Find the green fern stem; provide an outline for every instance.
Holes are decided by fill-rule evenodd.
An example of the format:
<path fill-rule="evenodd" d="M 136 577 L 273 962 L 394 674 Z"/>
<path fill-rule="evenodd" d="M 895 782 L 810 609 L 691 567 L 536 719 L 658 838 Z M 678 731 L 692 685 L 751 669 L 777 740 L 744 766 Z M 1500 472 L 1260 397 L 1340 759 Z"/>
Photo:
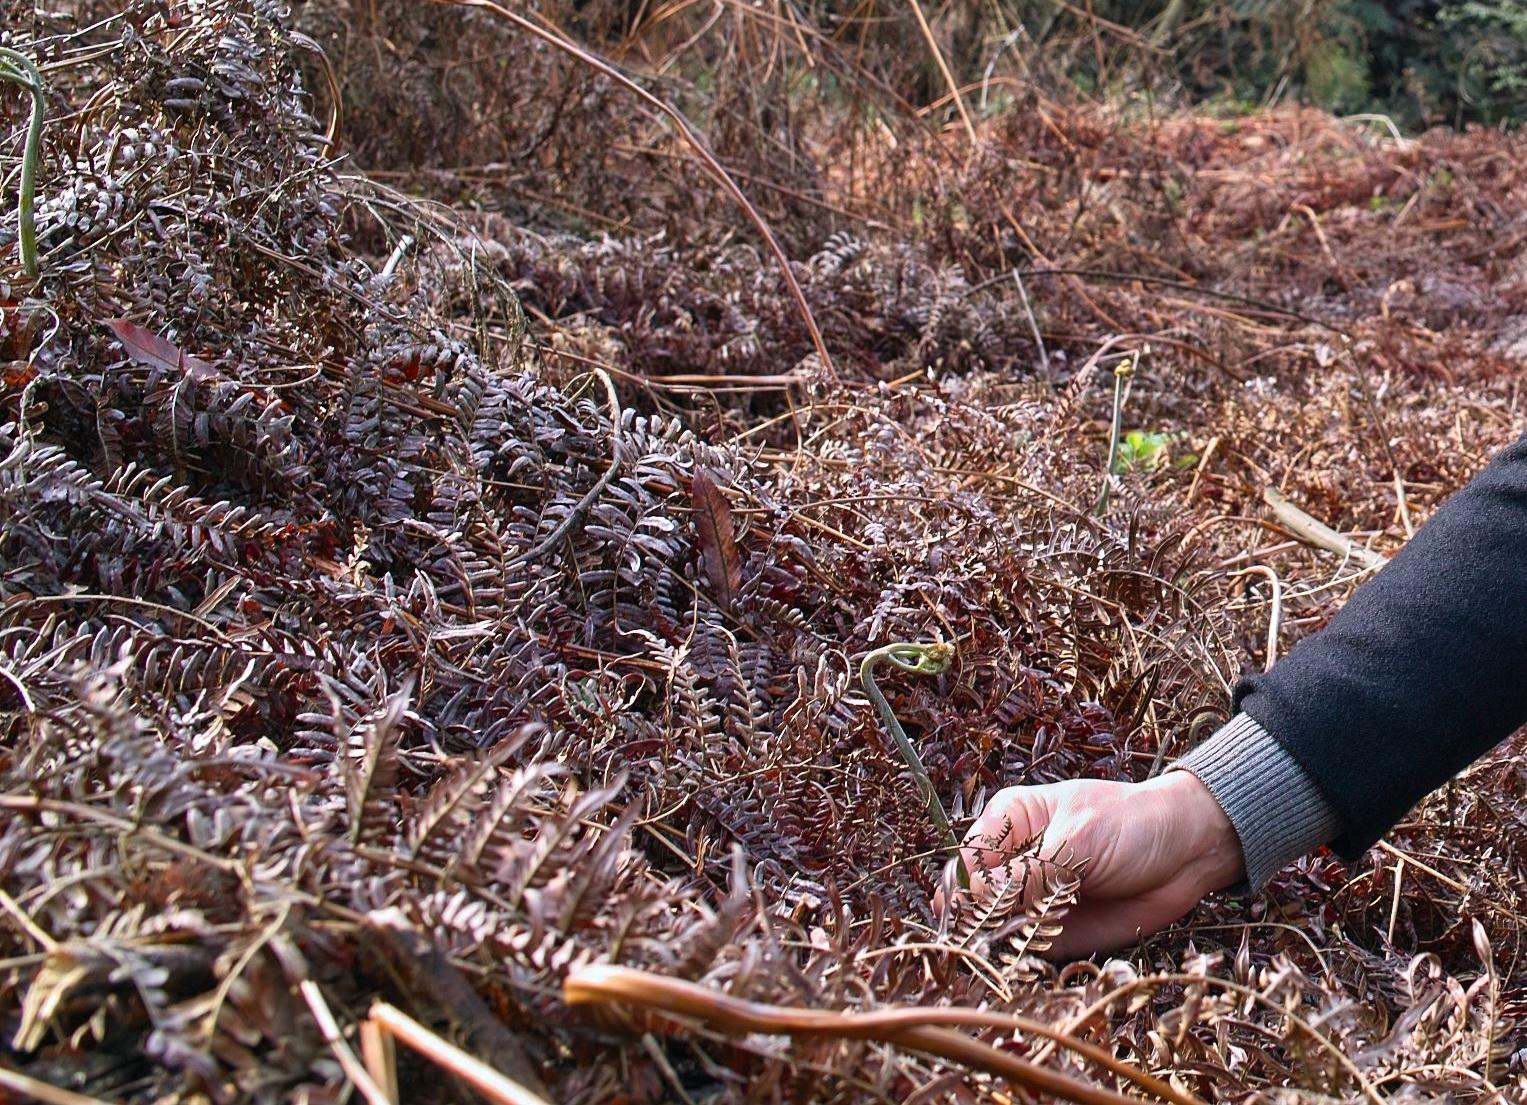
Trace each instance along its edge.
<path fill-rule="evenodd" d="M 13 49 L 0 47 L 0 79 L 20 86 L 31 92 L 32 109 L 23 158 L 19 203 L 19 246 L 23 270 L 29 278 L 36 278 L 40 271 L 34 215 L 36 183 L 41 157 L 41 138 L 44 119 L 44 99 L 42 78 L 34 63 L 24 55 Z"/>
<path fill-rule="evenodd" d="M 883 660 L 903 672 L 928 675 L 939 674 L 948 668 L 955 651 L 953 645 L 941 642 L 924 644 L 902 642 L 888 645 L 869 652 L 861 662 L 860 673 L 861 683 L 875 706 L 914 778 L 929 818 L 939 835 L 943 845 L 954 857 L 959 885 L 964 888 L 969 886 L 968 875 L 960 853 L 960 843 L 917 750 L 911 742 L 875 680 L 873 668 Z"/>
<path fill-rule="evenodd" d="M 1109 447 L 1099 496 L 1094 512 L 1099 518 L 1106 512 L 1121 439 L 1123 408 L 1128 395 L 1129 382 L 1134 376 L 1141 354 L 1137 349 L 1128 359 L 1119 362 L 1114 369 L 1115 383 L 1113 401 Z"/>

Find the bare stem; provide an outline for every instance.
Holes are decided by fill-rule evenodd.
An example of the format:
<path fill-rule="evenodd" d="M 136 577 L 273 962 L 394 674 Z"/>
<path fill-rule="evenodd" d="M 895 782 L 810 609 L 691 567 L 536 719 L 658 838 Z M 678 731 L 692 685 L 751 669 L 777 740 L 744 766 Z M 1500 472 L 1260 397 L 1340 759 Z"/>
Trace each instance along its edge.
<path fill-rule="evenodd" d="M 439 1066 L 460 1078 L 494 1105 L 549 1105 L 544 1098 L 481 1060 L 464 1051 L 386 1002 L 375 1001 L 370 1009 L 369 1020 L 394 1039 L 429 1059 Z"/>
<path fill-rule="evenodd" d="M 1029 1090 L 1085 1105 L 1123 1105 L 1140 1100 L 1033 1063 L 948 1029 L 955 1027 L 994 1029 L 1037 1036 L 1068 1050 L 1160 1100 L 1177 1105 L 1201 1105 L 1198 1099 L 1119 1059 L 1106 1050 L 1045 1024 L 1023 1016 L 957 1006 L 906 1006 L 851 1013 L 778 1006 L 742 1000 L 700 985 L 618 965 L 594 964 L 572 971 L 564 982 L 563 997 L 568 1006 L 618 1002 L 699 1020 L 735 1035 L 756 1032 L 796 1036 L 879 1040 L 932 1054 L 997 1074 Z"/>
<path fill-rule="evenodd" d="M 943 844 L 954 856 L 960 887 L 969 887 L 968 875 L 960 853 L 960 843 L 917 750 L 908 737 L 875 680 L 873 668 L 884 659 L 899 670 L 917 674 L 938 674 L 947 669 L 954 654 L 954 647 L 946 643 L 903 643 L 889 644 L 868 653 L 861 662 L 860 675 L 862 685 L 879 713 L 915 780 L 930 820 L 939 834 Z"/>
<path fill-rule="evenodd" d="M 1137 351 L 1128 358 L 1118 363 L 1113 370 L 1115 382 L 1109 447 L 1099 497 L 1095 511 L 1098 516 L 1102 516 L 1107 508 L 1122 430 L 1122 414 L 1129 383 L 1135 372 L 1141 354 Z"/>
<path fill-rule="evenodd" d="M 19 249 L 24 272 L 30 278 L 36 278 L 40 270 L 35 225 L 35 203 L 36 183 L 41 157 L 41 137 L 44 118 L 44 95 L 41 75 L 31 60 L 14 49 L 0 47 L 0 79 L 20 86 L 31 92 L 32 109 L 23 158 L 19 202 Z"/>
<path fill-rule="evenodd" d="M 980 142 L 967 109 L 959 86 L 950 70 L 933 32 L 929 25 L 918 0 L 908 0 L 921 32 L 944 79 L 958 111 L 969 139 L 972 153 Z"/>

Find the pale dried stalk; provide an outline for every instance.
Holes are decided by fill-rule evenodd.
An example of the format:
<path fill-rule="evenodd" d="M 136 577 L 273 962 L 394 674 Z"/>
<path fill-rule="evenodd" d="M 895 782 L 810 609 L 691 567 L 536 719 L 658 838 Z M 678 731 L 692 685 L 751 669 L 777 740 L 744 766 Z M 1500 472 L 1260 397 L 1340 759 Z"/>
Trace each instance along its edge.
<path fill-rule="evenodd" d="M 61 1088 L 0 1066 L 0 1088 L 19 1094 L 22 1098 L 34 1100 L 47 1105 L 109 1105 L 100 1099 Z"/>
<path fill-rule="evenodd" d="M 369 1074 L 376 1082 L 391 1105 L 397 1105 L 399 1098 L 396 1067 L 395 1049 L 392 1037 L 375 1022 L 368 1020 L 359 1025 L 359 1036 L 361 1056 Z"/>
<path fill-rule="evenodd" d="M 340 1064 L 345 1074 L 371 1105 L 393 1105 L 383 1090 L 372 1078 L 346 1041 L 317 984 L 310 980 L 304 980 L 298 987 L 311 1012 L 322 1036 Z"/>
<path fill-rule="evenodd" d="M 973 152 L 978 144 L 978 138 L 959 86 L 950 70 L 918 0 L 909 0 L 910 6 L 923 36 L 945 81 L 966 130 Z"/>
<path fill-rule="evenodd" d="M 31 1078 L 16 1070 L 0 1066 L 0 1088 L 40 1101 L 45 1105 L 111 1105 L 98 1097 L 93 1097 Z"/>
<path fill-rule="evenodd" d="M 1363 548 L 1350 539 L 1291 503 L 1283 494 L 1273 488 L 1267 488 L 1263 494 L 1264 500 L 1271 509 L 1278 523 L 1305 543 L 1356 561 L 1368 569 L 1377 569 L 1387 561 L 1382 555 Z"/>
<path fill-rule="evenodd" d="M 58 946 L 58 942 L 31 917 L 14 898 L 4 891 L 0 889 L 0 908 L 10 915 L 28 936 L 46 952 L 53 952 Z"/>
<path fill-rule="evenodd" d="M 550 1105 L 546 1100 L 474 1057 L 463 1051 L 389 1004 L 377 1001 L 370 1009 L 370 1020 L 388 1034 L 461 1079 L 497 1105 Z"/>

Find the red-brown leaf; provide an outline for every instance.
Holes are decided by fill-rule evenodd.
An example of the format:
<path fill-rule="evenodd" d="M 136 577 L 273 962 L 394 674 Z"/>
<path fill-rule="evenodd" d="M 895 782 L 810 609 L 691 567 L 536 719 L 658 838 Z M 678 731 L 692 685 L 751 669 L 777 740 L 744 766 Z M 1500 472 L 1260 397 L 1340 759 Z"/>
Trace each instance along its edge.
<path fill-rule="evenodd" d="M 122 344 L 130 359 L 146 366 L 176 372 L 183 370 L 195 381 L 205 381 L 218 378 L 222 375 L 212 364 L 198 357 L 186 353 L 163 337 L 127 319 L 106 319 L 105 324 Z"/>
<path fill-rule="evenodd" d="M 692 485 L 692 500 L 702 569 L 716 598 L 724 608 L 729 608 L 735 599 L 741 580 L 741 562 L 735 539 L 734 521 L 729 503 L 711 476 L 705 469 L 697 468 Z"/>

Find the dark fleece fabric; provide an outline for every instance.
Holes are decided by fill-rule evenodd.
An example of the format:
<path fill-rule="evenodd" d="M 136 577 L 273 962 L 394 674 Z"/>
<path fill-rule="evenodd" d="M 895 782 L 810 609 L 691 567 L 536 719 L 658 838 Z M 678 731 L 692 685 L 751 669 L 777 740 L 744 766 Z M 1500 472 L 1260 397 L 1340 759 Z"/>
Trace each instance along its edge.
<path fill-rule="evenodd" d="M 1270 672 L 1245 678 L 1235 690 L 1236 704 L 1277 738 L 1319 786 L 1341 818 L 1343 833 L 1333 844 L 1339 854 L 1355 859 L 1420 799 L 1527 722 L 1527 441 L 1526 437 L 1502 452 L 1475 480 L 1450 498 L 1399 553 L 1356 593 L 1326 627 L 1299 643 Z"/>

